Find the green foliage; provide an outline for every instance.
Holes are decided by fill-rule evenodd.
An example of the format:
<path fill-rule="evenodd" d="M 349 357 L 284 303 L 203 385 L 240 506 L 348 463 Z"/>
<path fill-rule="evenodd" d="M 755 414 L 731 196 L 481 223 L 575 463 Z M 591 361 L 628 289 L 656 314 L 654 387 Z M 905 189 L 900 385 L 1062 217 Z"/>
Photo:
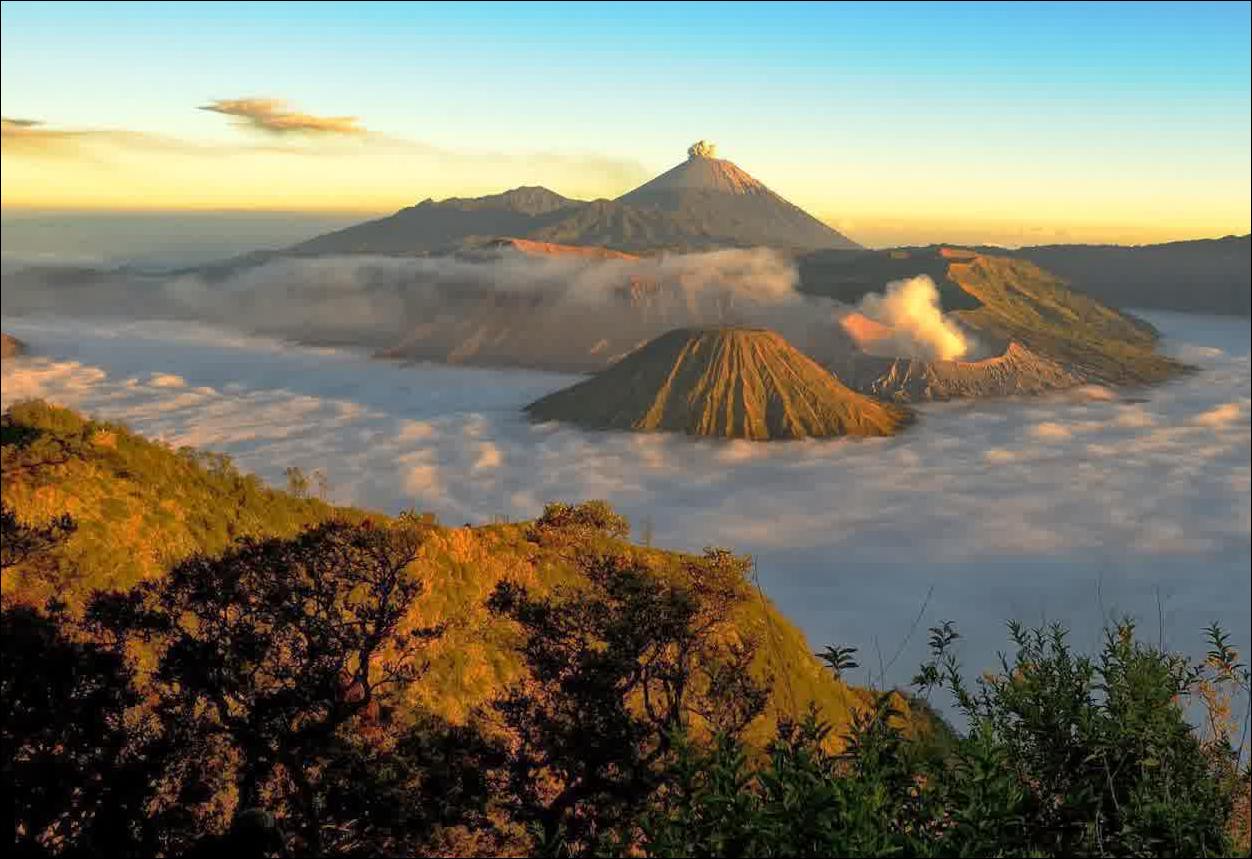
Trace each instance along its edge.
<path fill-rule="evenodd" d="M 577 538 L 593 535 L 623 540 L 630 532 L 629 521 L 613 509 L 607 502 L 600 500 L 591 500 L 577 504 L 556 502 L 545 505 L 542 515 L 532 524 L 535 534 L 562 532 Z"/>
<path fill-rule="evenodd" d="M 915 806 L 920 802 L 903 735 L 890 725 L 896 714 L 891 695 L 879 695 L 873 709 L 854 718 L 843 753 L 829 752 L 829 728 L 810 713 L 802 721 L 781 726 L 763 767 L 751 768 L 746 748 L 725 734 L 706 752 L 685 741 L 679 745 L 680 752 L 660 804 L 643 819 L 644 847 L 649 856 L 877 856 L 917 853 L 921 840 L 903 824 L 920 816 Z"/>
<path fill-rule="evenodd" d="M 40 569 L 16 562 L 5 579 L 5 596 L 38 605 L 54 593 L 75 609 L 82 607 L 94 589 L 124 588 L 160 574 L 169 565 L 197 552 L 219 553 L 241 536 L 294 535 L 301 527 L 326 519 L 335 511 L 320 500 L 296 497 L 267 488 L 255 476 L 238 473 L 228 456 L 170 447 L 141 438 L 118 425 L 88 420 L 70 411 L 37 400 L 14 404 L 0 420 L 3 441 L 4 503 L 15 518 L 28 524 L 49 522 L 69 513 L 79 522 L 78 531 L 43 555 Z M 357 515 L 340 510 L 337 515 Z"/>
<path fill-rule="evenodd" d="M 161 656 L 153 679 L 161 710 L 183 728 L 201 722 L 201 735 L 227 737 L 236 752 L 235 777 L 239 809 L 257 808 L 277 769 L 293 784 L 292 805 L 308 851 L 320 852 L 322 835 L 315 780 L 325 748 L 335 748 L 338 730 L 380 698 L 414 679 L 416 649 L 439 630 L 400 627 L 424 585 L 411 568 L 419 553 L 423 533 L 403 520 L 394 525 L 324 523 L 292 539 L 245 539 L 220 557 L 197 555 L 176 566 L 167 576 L 123 594 L 97 595 L 88 612 L 88 619 L 121 638 L 130 635 L 157 642 Z"/>
<path fill-rule="evenodd" d="M 699 568 L 681 579 L 663 577 L 638 559 L 625 554 L 589 555 L 581 557 L 582 583 L 539 598 L 513 583 L 502 583 L 489 600 L 492 610 L 517 622 L 525 633 L 520 649 L 533 681 L 496 702 L 496 709 L 517 740 L 517 750 L 509 762 L 519 818 L 540 827 L 545 845 L 565 844 L 566 849 L 589 849 L 611 830 L 639 812 L 658 785 L 659 766 L 671 752 L 671 737 L 700 725 L 737 735 L 761 712 L 768 696 L 747 670 L 756 651 L 754 642 L 731 642 L 722 637 L 732 609 L 741 599 L 742 566 L 729 565 L 726 553 L 712 552 L 691 564 Z"/>
<path fill-rule="evenodd" d="M 823 740 L 830 729 L 814 718 L 780 729 L 765 766 L 753 769 L 743 745 L 726 735 L 708 749 L 681 738 L 659 802 L 643 817 L 643 850 L 651 856 L 751 855 L 756 856 L 1227 856 L 1234 848 L 1228 826 L 1236 801 L 1247 796 L 1248 776 L 1237 771 L 1239 754 L 1226 731 L 1210 732 L 1206 739 L 1186 718 L 1185 701 L 1200 690 L 1232 680 L 1246 690 L 1246 672 L 1218 629 L 1210 630 L 1214 653 L 1201 665 L 1136 641 L 1130 623 L 1111 630 L 1097 658 L 1074 653 L 1061 626 L 1032 630 L 1010 625 L 1016 655 L 970 687 L 952 650 L 959 636 L 949 624 L 932 630 L 933 656 L 917 677 L 923 691 L 941 688 L 950 694 L 969 727 L 938 757 L 905 739 L 891 718 L 889 696 L 879 696 L 875 709 L 854 719 L 842 753 L 827 753 Z M 845 647 L 828 651 L 837 667 L 852 659 Z"/>
<path fill-rule="evenodd" d="M 845 697 L 834 717 L 778 693 L 819 670 L 802 639 L 764 604 L 750 583 L 751 560 L 717 549 L 695 557 L 640 549 L 622 542 L 629 524 L 603 502 L 549 506 L 533 525 L 448 530 L 413 514 L 373 521 L 327 517 L 289 535 L 220 535 L 224 549 L 195 551 L 136 586 L 95 594 L 81 618 L 56 600 L 39 607 L 5 598 L 2 615 L 3 779 L 19 853 L 105 855 L 471 855 L 564 854 L 824 856 L 1214 856 L 1246 851 L 1249 775 L 1242 753 L 1248 725 L 1234 707 L 1249 690 L 1249 672 L 1219 627 L 1209 629 L 1210 651 L 1199 664 L 1138 641 L 1129 623 L 1113 628 L 1094 657 L 1074 652 L 1063 628 L 1009 628 L 1014 650 L 993 671 L 968 682 L 955 652 L 961 638 L 950 623 L 931 630 L 932 657 L 919 670 L 915 688 L 953 702 L 961 730 L 940 725 L 923 699 L 827 684 Z M 109 580 L 66 547 L 122 527 L 110 511 L 158 473 L 189 481 L 183 500 L 200 493 L 243 510 L 270 492 L 220 457 L 172 451 L 42 404 L 28 404 L 5 418 L 4 576 L 62 576 L 73 584 Z M 416 705 L 430 654 L 446 643 L 445 621 L 462 626 L 440 665 L 469 665 L 468 649 L 482 647 L 497 674 L 483 687 L 490 704 L 455 724 Z M 818 656 L 836 678 L 857 666 L 855 649 L 829 646 Z M 87 519 L 38 506 L 39 493 L 72 491 Z M 323 512 L 317 503 L 272 493 L 288 512 Z M 205 512 L 206 523 L 238 522 L 238 512 Z"/>
<path fill-rule="evenodd" d="M 1183 704 L 1211 674 L 1207 667 L 1135 640 L 1133 624 L 1126 622 L 1108 632 L 1103 649 L 1095 659 L 1074 653 L 1061 626 L 1030 630 L 1011 623 L 1009 632 L 1017 653 L 1011 662 L 1003 657 L 999 672 L 981 677 L 972 690 L 962 679 L 948 639 L 937 640 L 933 658 L 920 677 L 925 687 L 944 686 L 971 725 L 970 741 L 958 748 L 958 771 L 983 778 L 978 787 L 1001 800 L 986 807 L 1013 822 L 996 830 L 994 842 L 958 827 L 950 835 L 962 850 L 976 852 L 992 845 L 1053 855 L 1225 855 L 1229 848 L 1225 827 L 1236 795 L 1230 788 L 1237 754 L 1225 736 L 1203 741 L 1188 720 Z M 954 805 L 960 814 L 978 816 L 980 796 L 957 779 Z"/>

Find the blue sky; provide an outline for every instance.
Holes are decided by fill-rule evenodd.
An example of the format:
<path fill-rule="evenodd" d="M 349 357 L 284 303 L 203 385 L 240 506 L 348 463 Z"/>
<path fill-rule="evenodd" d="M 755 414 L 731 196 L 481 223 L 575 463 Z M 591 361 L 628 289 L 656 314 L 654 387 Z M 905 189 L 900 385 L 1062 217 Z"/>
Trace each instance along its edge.
<path fill-rule="evenodd" d="M 4 4 L 0 43 L 4 115 L 66 128 L 124 129 L 194 141 L 229 143 L 241 132 L 220 116 L 193 108 L 218 98 L 278 97 L 311 114 L 356 116 L 372 132 L 457 152 L 618 159 L 651 174 L 674 164 L 697 137 L 716 140 L 724 154 L 788 197 L 828 219 L 934 221 L 946 196 L 970 223 L 1042 213 L 1049 225 L 1063 218 L 1069 200 L 1078 227 L 1146 229 L 1147 219 L 1175 212 L 1179 229 L 1248 229 L 1249 170 L 1249 4 L 395 4 Z M 629 171 L 607 174 L 601 194 L 620 194 L 631 179 Z M 446 191 L 435 172 L 412 180 L 439 193 Z M 376 194 L 357 208 L 386 208 Z"/>

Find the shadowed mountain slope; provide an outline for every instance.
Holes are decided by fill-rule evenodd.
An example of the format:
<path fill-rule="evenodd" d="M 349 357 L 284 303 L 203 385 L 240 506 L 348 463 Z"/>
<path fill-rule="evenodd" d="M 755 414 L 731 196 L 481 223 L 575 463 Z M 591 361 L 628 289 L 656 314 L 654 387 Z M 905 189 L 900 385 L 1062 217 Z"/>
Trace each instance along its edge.
<path fill-rule="evenodd" d="M 329 233 L 290 248 L 287 253 L 320 255 L 335 254 L 421 254 L 459 250 L 466 244 L 497 236 L 512 236 L 544 242 L 574 245 L 592 245 L 632 252 L 764 246 L 790 250 L 860 247 L 773 192 L 731 162 L 713 157 L 713 147 L 702 142 L 690 148 L 688 160 L 615 200 L 574 201 L 541 187 L 524 187 L 480 198 L 454 198 L 438 202 L 428 200 L 387 217 Z"/>
<path fill-rule="evenodd" d="M 437 202 L 429 199 L 385 217 L 319 236 L 290 248 L 291 253 L 317 255 L 362 253 L 393 255 L 423 254 L 454 248 L 469 239 L 502 236 L 520 236 L 561 219 L 585 204 L 562 196 L 541 187 L 521 187 L 498 194 L 476 198 L 452 198 Z"/>
<path fill-rule="evenodd" d="M 896 433 L 912 416 L 905 409 L 877 401 L 848 389 L 836 378 L 773 331 L 739 328 L 677 329 L 660 336 L 596 376 L 548 396 L 526 407 L 534 420 L 562 420 L 597 429 L 685 432 L 694 435 L 761 440 L 851 435 L 882 436 Z"/>
<path fill-rule="evenodd" d="M 778 195 L 729 160 L 715 158 L 712 146 L 702 141 L 690 148 L 687 160 L 619 198 L 617 202 L 639 209 L 668 213 L 694 240 L 702 236 L 718 241 L 721 245 L 764 246 L 789 249 L 858 248 L 857 244 Z"/>
<path fill-rule="evenodd" d="M 1006 253 L 1029 260 L 1069 281 L 1073 287 L 1104 302 L 1120 307 L 1161 309 L 1249 316 L 1252 312 L 1252 236 L 1245 235 L 1129 247 L 1110 245 L 1056 245 L 1028 247 Z"/>

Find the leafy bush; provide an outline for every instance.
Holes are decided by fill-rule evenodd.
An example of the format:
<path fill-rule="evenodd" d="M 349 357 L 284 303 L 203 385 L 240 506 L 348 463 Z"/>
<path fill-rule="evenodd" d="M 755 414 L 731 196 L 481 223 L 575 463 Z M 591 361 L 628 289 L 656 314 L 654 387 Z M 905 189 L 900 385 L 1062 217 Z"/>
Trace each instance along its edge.
<path fill-rule="evenodd" d="M 751 855 L 756 856 L 1229 856 L 1236 847 L 1229 824 L 1237 802 L 1247 803 L 1248 773 L 1238 771 L 1242 746 L 1226 728 L 1202 734 L 1187 720 L 1185 706 L 1190 699 L 1212 700 L 1211 689 L 1232 685 L 1247 695 L 1248 675 L 1218 629 L 1209 630 L 1214 649 L 1201 665 L 1135 640 L 1132 623 L 1112 629 L 1096 659 L 1074 653 L 1061 626 L 1030 630 L 1010 624 L 1016 655 L 969 687 L 952 649 L 958 635 L 949 624 L 932 631 L 933 660 L 924 665 L 915 683 L 925 692 L 941 688 L 951 695 L 968 727 L 942 757 L 919 754 L 892 724 L 888 697 L 880 696 L 874 713 L 854 719 L 844 751 L 833 756 L 821 742 L 830 729 L 813 718 L 780 731 L 764 767 L 753 768 L 741 743 L 724 735 L 710 750 L 682 741 L 659 804 L 642 819 L 642 849 L 651 856 Z"/>
<path fill-rule="evenodd" d="M 559 502 L 546 504 L 542 514 L 533 524 L 533 532 L 538 536 L 547 536 L 558 533 L 575 538 L 596 535 L 623 540 L 630 532 L 629 520 L 619 514 L 606 502 L 597 499 L 573 505 Z"/>

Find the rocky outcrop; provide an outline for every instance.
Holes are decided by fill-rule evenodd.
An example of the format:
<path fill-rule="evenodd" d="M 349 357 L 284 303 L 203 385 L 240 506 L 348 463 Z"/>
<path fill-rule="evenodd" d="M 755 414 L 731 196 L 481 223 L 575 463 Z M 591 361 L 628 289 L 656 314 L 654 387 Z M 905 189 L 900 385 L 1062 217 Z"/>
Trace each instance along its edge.
<path fill-rule="evenodd" d="M 0 333 L 0 358 L 9 358 L 21 355 L 26 351 L 26 347 L 23 342 L 6 333 Z"/>
<path fill-rule="evenodd" d="M 1056 362 L 1038 355 L 1016 342 L 1011 342 L 1002 354 L 976 361 L 946 360 L 928 361 L 916 358 L 884 358 L 860 354 L 850 359 L 841 368 L 841 377 L 854 389 L 880 398 L 903 402 L 912 402 L 961 398 L 1035 395 L 1081 384 L 1083 380 Z"/>

